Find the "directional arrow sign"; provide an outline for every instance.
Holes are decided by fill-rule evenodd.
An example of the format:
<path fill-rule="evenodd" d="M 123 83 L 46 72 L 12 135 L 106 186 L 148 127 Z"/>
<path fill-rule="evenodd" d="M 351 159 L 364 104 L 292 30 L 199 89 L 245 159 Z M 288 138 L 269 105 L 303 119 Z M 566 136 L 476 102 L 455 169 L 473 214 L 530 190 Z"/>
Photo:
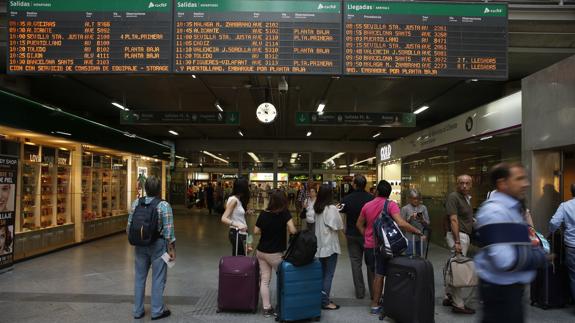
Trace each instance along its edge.
<path fill-rule="evenodd" d="M 322 125 L 327 126 L 334 125 L 357 126 L 369 126 L 392 127 L 415 127 L 416 123 L 416 116 L 412 113 L 396 113 L 392 112 L 386 113 L 373 113 L 351 112 L 338 112 L 324 113 L 321 115 L 315 112 L 296 112 L 296 125 L 300 126 L 309 125 Z"/>
<path fill-rule="evenodd" d="M 120 124 L 147 125 L 186 125 L 190 124 L 217 125 L 239 125 L 240 119 L 239 112 L 194 112 L 172 111 L 122 111 L 120 117 Z"/>

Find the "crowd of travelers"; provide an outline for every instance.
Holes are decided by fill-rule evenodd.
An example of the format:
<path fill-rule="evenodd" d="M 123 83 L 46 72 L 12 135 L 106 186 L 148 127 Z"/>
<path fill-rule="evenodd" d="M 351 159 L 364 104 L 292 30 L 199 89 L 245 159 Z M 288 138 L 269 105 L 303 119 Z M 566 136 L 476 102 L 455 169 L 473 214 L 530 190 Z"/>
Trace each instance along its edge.
<path fill-rule="evenodd" d="M 254 226 L 250 229 L 246 217 L 254 212 L 248 206 L 253 193 L 247 180 L 243 178 L 236 179 L 224 206 L 220 221 L 228 227 L 232 256 L 244 256 L 253 251 L 259 264 L 260 293 L 264 316 L 269 317 L 275 315 L 270 294 L 270 280 L 282 262 L 284 253 L 288 247 L 288 237 L 302 230 L 313 232 L 317 243 L 315 256 L 321 265 L 321 310 L 337 310 L 341 307 L 330 298 L 334 275 L 341 252 L 340 231 L 345 234 L 356 299 L 371 298 L 369 313 L 376 315 L 386 312 L 381 301 L 386 289 L 385 279 L 391 259 L 380 251 L 380 242 L 376 233 L 379 218 L 388 215 L 400 230 L 407 244 L 401 253 L 414 257 L 426 257 L 431 224 L 430 215 L 418 190 L 410 189 L 404 193 L 407 202 L 402 208 L 389 198 L 392 188 L 389 182 L 382 180 L 377 183 L 374 194 L 366 191 L 367 179 L 358 173 L 353 180 L 353 191 L 338 202 L 334 200 L 333 187 L 328 184 L 308 186 L 299 216 L 305 220 L 301 228 L 297 228 L 289 210 L 290 196 L 286 190 L 270 189 L 268 206 L 258 215 Z M 555 255 L 546 248 L 547 241 L 534 230 L 530 212 L 525 205 L 525 198 L 529 184 L 525 169 L 521 164 L 503 164 L 495 165 L 490 174 L 491 192 L 475 214 L 470 200 L 474 180 L 464 173 L 456 178 L 456 190 L 448 194 L 445 199 L 444 236 L 446 244 L 450 250 L 450 259 L 469 260 L 475 267 L 473 274 L 477 282 L 463 287 L 477 288 L 482 306 L 481 323 L 499 322 L 512 323 L 525 321 L 523 293 L 526 285 L 533 282 L 541 269 L 554 261 Z M 134 317 L 139 319 L 144 315 L 143 306 L 145 280 L 150 266 L 152 267 L 152 320 L 168 316 L 170 312 L 163 303 L 162 297 L 166 276 L 166 262 L 159 257 L 166 252 L 171 260 L 175 259 L 175 241 L 172 210 L 168 203 L 159 199 L 160 182 L 156 177 L 150 177 L 146 182 L 147 197 L 134 202 L 128 223 L 127 233 L 132 234 L 136 217 L 140 217 L 140 210 L 150 205 L 157 210 L 157 239 L 148 245 L 136 245 L 136 261 Z M 550 233 L 557 231 L 561 226 L 565 227 L 566 262 L 571 280 L 570 287 L 575 296 L 575 199 L 562 203 L 550 222 Z M 461 285 L 446 283 L 442 304 L 457 314 L 472 315 L 477 311 L 465 302 Z M 251 234 L 260 237 L 254 251 Z M 363 263 L 367 268 L 367 282 L 363 276 Z M 468 258 L 472 249 L 476 250 L 474 259 Z M 571 188 L 575 198 L 575 184 Z"/>

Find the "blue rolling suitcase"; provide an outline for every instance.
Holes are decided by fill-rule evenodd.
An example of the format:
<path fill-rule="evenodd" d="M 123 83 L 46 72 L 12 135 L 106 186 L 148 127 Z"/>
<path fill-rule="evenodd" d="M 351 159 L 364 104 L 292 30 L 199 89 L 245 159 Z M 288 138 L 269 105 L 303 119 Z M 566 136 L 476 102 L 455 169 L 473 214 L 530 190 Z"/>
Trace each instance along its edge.
<path fill-rule="evenodd" d="M 297 267 L 286 261 L 283 261 L 278 268 L 277 277 L 277 304 L 276 308 L 277 314 L 276 321 L 284 322 L 289 321 L 296 321 L 306 319 L 320 320 L 321 314 L 322 269 L 319 260 L 315 259 L 312 263 L 304 266 Z"/>

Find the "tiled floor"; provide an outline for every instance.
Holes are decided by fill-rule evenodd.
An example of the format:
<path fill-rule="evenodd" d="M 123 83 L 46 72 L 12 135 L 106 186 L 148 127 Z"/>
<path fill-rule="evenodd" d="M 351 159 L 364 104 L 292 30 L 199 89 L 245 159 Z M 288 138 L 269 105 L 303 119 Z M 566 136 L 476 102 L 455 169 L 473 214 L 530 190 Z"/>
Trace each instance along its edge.
<path fill-rule="evenodd" d="M 50 254 L 17 264 L 13 271 L 0 275 L 0 322 L 129 322 L 134 321 L 131 317 L 133 274 L 133 251 L 124 234 L 114 236 Z M 217 267 L 220 256 L 230 254 L 226 227 L 221 225 L 217 216 L 209 216 L 203 211 L 178 209 L 176 213 L 177 265 L 169 271 L 165 299 L 174 314 L 163 322 L 251 322 L 274 321 L 257 314 L 216 313 L 217 281 Z M 339 311 L 324 311 L 321 321 L 330 322 L 378 321 L 368 314 L 368 300 L 355 300 L 348 257 L 346 252 L 339 259 L 332 292 L 335 302 L 343 306 Z M 430 258 L 434 264 L 436 280 L 436 322 L 477 322 L 479 316 L 457 316 L 441 305 L 442 287 L 441 268 L 447 256 L 446 250 L 433 246 L 430 251 Z M 575 322 L 575 312 L 574 308 L 545 311 L 527 306 L 528 322 Z M 148 314 L 141 322 L 151 319 Z M 250 218 L 250 223 L 254 222 L 256 218 Z"/>

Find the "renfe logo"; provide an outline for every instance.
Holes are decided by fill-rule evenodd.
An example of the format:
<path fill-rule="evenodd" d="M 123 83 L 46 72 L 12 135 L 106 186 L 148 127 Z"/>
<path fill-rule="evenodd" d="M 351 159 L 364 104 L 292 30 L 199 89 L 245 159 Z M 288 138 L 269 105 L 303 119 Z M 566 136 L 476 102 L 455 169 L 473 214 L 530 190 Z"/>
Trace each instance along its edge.
<path fill-rule="evenodd" d="M 148 8 L 163 8 L 167 7 L 167 3 L 156 3 L 156 4 L 152 2 L 150 2 Z"/>
<path fill-rule="evenodd" d="M 502 9 L 498 8 L 499 9 L 489 9 L 487 6 L 484 11 L 484 14 L 491 13 L 501 13 L 503 12 Z"/>
<path fill-rule="evenodd" d="M 319 4 L 317 9 L 319 10 L 326 9 L 336 9 L 336 5 L 334 4 L 325 5 L 321 3 Z"/>

